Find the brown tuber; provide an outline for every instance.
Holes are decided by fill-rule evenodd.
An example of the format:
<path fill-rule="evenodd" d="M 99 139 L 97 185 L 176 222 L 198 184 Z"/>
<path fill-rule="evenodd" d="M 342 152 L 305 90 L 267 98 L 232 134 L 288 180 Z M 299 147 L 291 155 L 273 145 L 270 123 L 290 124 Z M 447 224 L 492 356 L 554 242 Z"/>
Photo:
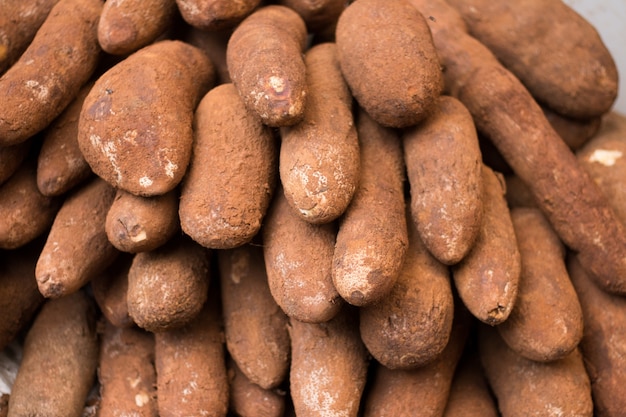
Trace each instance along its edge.
<path fill-rule="evenodd" d="M 229 40 L 227 48 L 227 63 L 230 76 L 247 108 L 259 115 L 264 124 L 275 127 L 292 125 L 303 119 L 306 99 L 306 69 L 302 56 L 306 41 L 306 27 L 301 17 L 292 9 L 278 5 L 269 5 L 259 9 L 246 18 L 235 30 Z"/>
<path fill-rule="evenodd" d="M 379 0 L 360 0 L 349 5 L 341 15 L 337 23 L 336 36 L 339 63 L 345 78 L 357 102 L 375 120 L 383 126 L 392 127 L 407 127 L 416 124 L 424 119 L 433 108 L 443 88 L 443 79 L 436 49 L 424 17 L 406 0 L 395 1 Z"/>

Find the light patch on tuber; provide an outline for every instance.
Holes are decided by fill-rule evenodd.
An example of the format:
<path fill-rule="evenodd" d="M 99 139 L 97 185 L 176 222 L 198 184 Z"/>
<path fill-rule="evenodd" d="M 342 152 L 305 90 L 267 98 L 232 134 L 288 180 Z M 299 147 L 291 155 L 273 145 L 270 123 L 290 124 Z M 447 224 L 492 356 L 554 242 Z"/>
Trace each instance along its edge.
<path fill-rule="evenodd" d="M 302 262 L 296 261 L 289 262 L 286 258 L 284 252 L 281 252 L 275 257 L 274 262 L 276 267 L 280 272 L 282 277 L 287 277 L 293 271 L 302 268 Z"/>
<path fill-rule="evenodd" d="M 99 135 L 92 134 L 90 137 L 90 142 L 93 147 L 100 150 L 103 153 L 110 163 L 114 171 L 115 175 L 116 182 L 120 182 L 122 178 L 121 170 L 117 162 L 117 149 L 115 143 L 112 141 L 103 142 Z"/>
<path fill-rule="evenodd" d="M 618 150 L 612 150 L 598 149 L 593 152 L 589 158 L 589 163 L 597 162 L 607 167 L 612 166 L 615 164 L 617 160 L 623 156 L 622 152 Z"/>
<path fill-rule="evenodd" d="M 142 229 L 141 232 L 134 235 L 132 234 L 130 234 L 130 240 L 136 243 L 139 242 L 144 241 L 147 239 L 147 235 L 145 230 Z"/>
<path fill-rule="evenodd" d="M 564 415 L 563 409 L 561 407 L 555 406 L 551 404 L 546 404 L 545 407 L 547 414 L 548 417 L 563 417 Z"/>
<path fill-rule="evenodd" d="M 185 11 L 188 15 L 196 15 L 200 14 L 200 11 L 195 1 L 182 0 L 178 0 L 180 1 L 177 1 L 178 7 L 182 9 L 181 11 Z"/>
<path fill-rule="evenodd" d="M 269 80 L 269 84 L 272 89 L 277 93 L 280 94 L 284 91 L 285 87 L 285 82 L 283 78 L 275 76 L 270 76 Z"/>
<path fill-rule="evenodd" d="M 306 407 L 316 415 L 322 417 L 349 417 L 348 406 L 343 409 L 336 410 L 337 397 L 336 390 L 329 390 L 332 385 L 332 373 L 325 367 L 318 367 L 309 374 L 309 382 L 303 385 L 300 393 Z"/>
<path fill-rule="evenodd" d="M 46 86 L 41 84 L 35 80 L 27 80 L 25 83 L 27 88 L 31 90 L 35 96 L 39 101 L 46 101 L 49 94 L 49 90 Z"/>
<path fill-rule="evenodd" d="M 152 185 L 153 183 L 153 182 L 150 178 L 146 176 L 142 176 L 139 180 L 139 185 L 142 187 L 146 188 Z"/>
<path fill-rule="evenodd" d="M 177 171 L 178 167 L 179 166 L 168 159 L 165 167 L 165 171 L 166 175 L 170 178 L 174 178 L 175 172 Z"/>
<path fill-rule="evenodd" d="M 238 284 L 241 282 L 242 278 L 248 275 L 250 271 L 250 254 L 246 251 L 234 251 L 231 255 L 231 271 L 230 278 L 233 283 Z"/>
<path fill-rule="evenodd" d="M 351 254 L 344 255 L 343 260 L 344 267 L 339 272 L 335 283 L 339 292 L 343 294 L 351 294 L 357 291 L 363 294 L 369 294 L 370 290 L 368 283 L 368 275 L 373 271 L 370 266 L 371 258 L 367 247 Z"/>
<path fill-rule="evenodd" d="M 142 392 L 143 393 L 136 394 L 135 397 L 135 403 L 138 407 L 142 407 L 150 402 L 150 398 L 146 393 Z"/>

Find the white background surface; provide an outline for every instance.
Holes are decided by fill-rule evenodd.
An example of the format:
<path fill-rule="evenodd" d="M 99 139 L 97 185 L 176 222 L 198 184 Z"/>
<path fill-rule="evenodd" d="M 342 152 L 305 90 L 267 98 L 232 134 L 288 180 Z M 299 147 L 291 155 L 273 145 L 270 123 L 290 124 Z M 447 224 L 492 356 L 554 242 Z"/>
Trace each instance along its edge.
<path fill-rule="evenodd" d="M 605 44 L 611 53 L 618 67 L 619 77 L 619 93 L 613 109 L 626 116 L 626 0 L 564 0 L 564 2 L 570 6 L 589 21 L 597 29 Z"/>

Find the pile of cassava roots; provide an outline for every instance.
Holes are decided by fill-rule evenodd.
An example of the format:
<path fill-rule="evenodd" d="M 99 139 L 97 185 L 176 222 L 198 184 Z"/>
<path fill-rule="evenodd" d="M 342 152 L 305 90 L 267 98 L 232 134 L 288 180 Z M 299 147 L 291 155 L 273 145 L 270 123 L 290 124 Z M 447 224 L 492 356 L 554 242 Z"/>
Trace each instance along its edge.
<path fill-rule="evenodd" d="M 626 118 L 612 110 L 619 89 L 616 64 L 594 27 L 560 0 L 340 0 L 2 0 L 0 8 L 0 351 L 17 343 L 22 353 L 16 376 L 0 402 L 0 417 L 225 417 L 411 417 L 624 416 L 626 412 Z"/>

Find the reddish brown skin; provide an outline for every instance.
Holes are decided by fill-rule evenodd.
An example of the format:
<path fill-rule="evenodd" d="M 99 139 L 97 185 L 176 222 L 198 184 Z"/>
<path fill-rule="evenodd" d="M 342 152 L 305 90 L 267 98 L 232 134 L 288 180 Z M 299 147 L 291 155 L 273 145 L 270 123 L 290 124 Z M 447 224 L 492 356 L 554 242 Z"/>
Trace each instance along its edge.
<path fill-rule="evenodd" d="M 303 121 L 293 126 L 281 129 L 281 140 L 279 170 L 284 192 L 290 204 L 303 219 L 316 224 L 327 223 L 336 219 L 344 213 L 352 198 L 358 184 L 360 163 L 358 138 L 352 112 L 352 97 L 340 71 L 336 55 L 336 46 L 332 43 L 325 43 L 313 47 L 306 52 L 305 59 L 307 70 L 307 87 L 309 92 Z"/>
<path fill-rule="evenodd" d="M 149 252 L 142 252 L 135 255 L 128 274 L 128 285 L 127 300 L 129 313 L 137 325 L 152 332 L 160 332 L 183 326 L 196 317 L 205 303 L 209 286 L 209 262 L 207 250 L 186 237 L 170 240 L 167 244 Z"/>
<path fill-rule="evenodd" d="M 364 417 L 429 416 L 441 416 L 445 409 L 456 367 L 464 348 L 469 331 L 470 318 L 466 310 L 456 314 L 449 342 L 438 358 L 429 364 L 413 370 L 391 370 L 379 365 L 375 367 L 368 388 L 368 395 L 364 405 Z"/>
<path fill-rule="evenodd" d="M 474 246 L 468 255 L 459 263 L 453 266 L 452 270 L 455 286 L 464 304 L 475 317 L 488 324 L 495 325 L 506 321 L 515 303 L 521 271 L 521 259 L 509 210 L 504 195 L 504 178 L 483 164 L 483 205 L 484 209 L 482 226 Z"/>
<path fill-rule="evenodd" d="M 335 27 L 337 21 L 347 5 L 346 0 L 279 0 L 278 3 L 293 9 L 303 18 L 307 26 L 308 32 L 316 34 L 328 28 Z"/>
<path fill-rule="evenodd" d="M 404 178 L 404 164 L 400 139 L 395 131 L 381 126 L 361 110 L 358 117 L 357 127 L 360 145 L 361 169 L 359 184 L 350 205 L 341 219 L 333 257 L 333 281 L 338 292 L 350 304 L 363 306 L 377 301 L 390 291 L 398 278 L 406 253 L 408 242 L 403 184 Z"/>
<path fill-rule="evenodd" d="M 595 411 L 598 416 L 609 416 L 618 415 L 626 409 L 626 396 L 623 391 L 626 381 L 626 366 L 624 362 L 626 339 L 626 332 L 623 324 L 626 319 L 626 303 L 623 297 L 610 294 L 598 287 L 584 270 L 575 256 L 569 255 L 567 264 L 570 277 L 575 288 L 582 308 L 584 324 L 583 336 L 580 346 L 591 382 Z M 626 154 L 626 118 L 616 113 L 609 113 L 603 119 L 600 131 L 577 154 L 579 162 L 601 188 L 620 219 L 626 224 L 626 197 L 623 184 L 626 177 L 626 162 L 624 158 Z"/>
<path fill-rule="evenodd" d="M 235 30 L 229 40 L 227 48 L 227 65 L 232 80 L 247 107 L 258 114 L 266 125 L 276 127 L 292 125 L 303 119 L 306 99 L 306 69 L 302 56 L 306 43 L 306 26 L 301 17 L 292 9 L 278 5 L 269 5 L 259 9 L 245 19 Z"/>
<path fill-rule="evenodd" d="M 338 313 L 343 303 L 332 282 L 332 267 L 336 228 L 334 224 L 315 225 L 301 219 L 293 210 L 284 196 L 282 189 L 278 189 L 268 213 L 262 232 L 264 257 L 270 291 L 276 302 L 288 316 L 304 322 L 326 322 Z"/>
<path fill-rule="evenodd" d="M 367 376 L 368 360 L 367 352 L 359 336 L 358 329 L 358 316 L 352 307 L 346 305 L 333 319 L 324 323 L 303 323 L 291 318 L 289 330 L 292 346 L 292 358 L 290 372 L 290 390 L 296 415 L 306 417 L 325 415 L 333 415 L 356 416 L 358 411 Z"/>
<path fill-rule="evenodd" d="M 12 146 L 0 146 L 0 184 L 5 182 L 15 173 L 22 163 L 27 157 L 33 143 L 34 138 Z"/>
<path fill-rule="evenodd" d="M 50 124 L 74 98 L 95 70 L 101 50 L 97 42 L 96 29 L 103 3 L 99 0 L 61 0 L 52 9 L 29 46 L 19 59 L 0 79 L 0 96 L 4 98 L 0 103 L 0 146 L 10 146 L 24 141 Z"/>
<path fill-rule="evenodd" d="M 495 401 L 490 391 L 477 355 L 473 351 L 471 357 L 467 354 L 462 358 L 456 370 L 451 386 L 447 404 L 442 417 L 498 417 L 499 415 Z"/>
<path fill-rule="evenodd" d="M 14 249 L 24 245 L 44 233 L 50 228 L 61 205 L 61 199 L 42 195 L 37 187 L 36 174 L 36 169 L 34 161 L 26 161 L 11 178 L 0 187 L 0 216 L 3 220 L 0 224 L 0 249 Z"/>
<path fill-rule="evenodd" d="M 626 384 L 626 365 L 624 364 L 626 340 L 626 330 L 623 324 L 626 319 L 626 300 L 622 297 L 607 293 L 598 287 L 585 272 L 574 256 L 570 256 L 567 263 L 569 274 L 578 296 L 582 308 L 584 323 L 584 331 L 580 346 L 586 369 L 590 379 L 595 411 L 597 416 L 619 416 L 626 408 L 626 397 L 624 393 Z"/>
<path fill-rule="evenodd" d="M 94 277 L 90 283 L 93 293 L 94 298 L 100 309 L 104 317 L 115 326 L 122 328 L 134 326 L 135 324 L 129 314 L 127 301 L 128 283 L 128 272 L 134 255 L 126 254 L 120 254 L 112 264 Z"/>
<path fill-rule="evenodd" d="M 8 417 L 26 416 L 81 417 L 88 394 L 95 379 L 98 356 L 98 339 L 96 331 L 96 310 L 92 301 L 82 290 L 67 296 L 47 301 L 38 314 L 26 337 L 24 344 L 23 357 L 11 392 Z"/>
<path fill-rule="evenodd" d="M 162 195 L 147 197 L 138 196 L 118 189 L 115 197 L 106 217 L 105 229 L 109 240 L 118 250 L 133 253 L 150 251 L 156 249 L 164 244 L 173 237 L 180 228 L 178 217 L 178 192 L 173 190 Z"/>
<path fill-rule="evenodd" d="M 37 262 L 36 275 L 39 288 L 45 297 L 56 298 L 75 292 L 115 259 L 118 252 L 108 241 L 105 231 L 105 218 L 115 195 L 115 190 L 103 180 L 96 178 L 77 190 L 64 201 L 53 222 L 44 247 Z"/>
<path fill-rule="evenodd" d="M 217 297 L 213 297 L 206 305 L 197 318 L 182 328 L 155 334 L 155 348 L 159 417 L 177 417 L 183 415 L 205 415 L 215 417 L 225 417 L 228 409 L 229 389 L 225 358 L 224 339 Z"/>
<path fill-rule="evenodd" d="M 521 355 L 532 360 L 544 362 L 561 359 L 573 351 L 579 343 L 583 334 L 583 318 L 580 304 L 567 272 L 564 260 L 565 250 L 561 242 L 541 212 L 536 208 L 518 208 L 510 211 L 521 257 L 522 272 L 520 277 L 516 302 L 507 320 L 497 327 L 500 335 L 511 348 Z"/>
<path fill-rule="evenodd" d="M 618 74 L 615 62 L 596 29 L 570 6 L 559 0 L 537 0 L 525 1 L 522 8 L 510 3 L 485 0 L 448 0 L 463 17 L 471 34 L 490 49 L 494 54 L 528 89 L 539 102 L 545 103 L 560 114 L 579 119 L 597 117 L 609 111 L 615 100 L 618 90 Z"/>
<path fill-rule="evenodd" d="M 469 251 L 477 238 L 482 221 L 482 201 L 483 189 L 481 169 L 482 158 L 474 123 L 467 109 L 455 97 L 443 96 L 437 100 L 436 108 L 424 122 L 413 128 L 404 132 L 403 139 L 404 155 L 408 179 L 411 186 L 411 212 L 421 237 L 431 253 L 441 262 L 449 265 L 458 263 Z"/>
<path fill-rule="evenodd" d="M 10 67 L 20 56 L 24 52 L 35 36 L 37 31 L 43 23 L 52 8 L 59 0 L 41 0 L 34 2 L 25 2 L 21 0 L 6 0 L 0 12 L 0 75 Z"/>
<path fill-rule="evenodd" d="M 589 378 L 584 367 L 583 358 L 578 349 L 561 359 L 545 363 L 533 361 L 520 356 L 508 347 L 498 334 L 497 330 L 483 325 L 479 333 L 479 353 L 488 383 L 497 399 L 498 407 L 502 415 L 518 417 L 551 413 L 555 415 L 589 417 L 593 416 L 593 405 Z"/>
<path fill-rule="evenodd" d="M 599 187 L 622 223 L 626 225 L 626 187 L 624 187 L 624 178 L 626 178 L 626 117 L 614 112 L 603 116 L 601 128 L 595 136 L 582 148 L 576 154 L 578 161 L 582 167 Z"/>
<path fill-rule="evenodd" d="M 97 29 L 98 41 L 104 51 L 111 54 L 122 55 L 129 54 L 153 42 L 172 25 L 177 12 L 175 0 L 110 0 L 105 2 Z"/>
<path fill-rule="evenodd" d="M 7 417 L 8 413 L 8 407 L 10 395 L 9 394 L 3 393 L 0 397 L 0 417 Z"/>
<path fill-rule="evenodd" d="M 30 323 L 44 299 L 38 289 L 34 271 L 37 257 L 42 245 L 39 239 L 19 249 L 9 251 L 2 251 L 0 266 L 0 282 L 2 282 L 2 289 L 0 293 L 0 309 L 3 313 L 3 318 L 0 322 L 0 351 L 4 349 L 8 344 L 17 339 L 18 333 Z"/>
<path fill-rule="evenodd" d="M 424 246 L 414 225 L 409 220 L 409 244 L 405 261 L 395 285 L 389 293 L 377 302 L 360 309 L 360 330 L 361 338 L 371 355 L 380 363 L 388 369 L 413 369 L 433 361 L 444 349 L 448 343 L 453 321 L 454 305 L 448 268 L 435 259 Z"/>
<path fill-rule="evenodd" d="M 80 149 L 93 171 L 113 186 L 137 195 L 148 196 L 165 194 L 175 188 L 184 176 L 191 157 L 193 134 L 192 128 L 193 112 L 199 100 L 214 82 L 214 69 L 207 56 L 198 49 L 180 41 L 165 40 L 149 45 L 134 53 L 114 66 L 99 77 L 84 102 L 79 121 L 78 140 Z"/>
<path fill-rule="evenodd" d="M 176 0 L 176 4 L 184 20 L 190 25 L 204 31 L 215 31 L 233 27 L 239 23 L 250 14 L 261 4 L 261 0 L 242 0 L 238 1 L 222 0 Z"/>
<path fill-rule="evenodd" d="M 271 130 L 262 124 L 260 119 L 246 108 L 233 84 L 223 84 L 212 89 L 201 101 L 197 108 L 194 121 L 195 135 L 192 160 L 181 189 L 179 215 L 182 230 L 202 246 L 215 249 L 228 249 L 247 243 L 259 232 L 276 184 L 276 163 L 278 150 Z"/>
<path fill-rule="evenodd" d="M 512 174 L 505 176 L 506 188 L 506 200 L 510 208 L 521 207 L 538 207 L 533 196 L 528 187 L 518 176 Z"/>
<path fill-rule="evenodd" d="M 428 26 L 424 18 L 408 1 L 360 0 L 349 5 L 337 20 L 336 39 L 339 60 L 343 74 L 357 102 L 379 123 L 385 126 L 398 128 L 412 126 L 422 121 L 436 104 L 436 100 L 443 88 L 443 79 L 438 57 Z"/>
<path fill-rule="evenodd" d="M 37 170 L 37 184 L 41 193 L 47 196 L 57 196 L 65 194 L 71 189 L 87 180 L 92 174 L 90 167 L 84 158 L 78 144 L 78 122 L 83 103 L 94 83 L 88 83 L 79 92 L 76 98 L 68 106 L 46 129 L 43 135 L 41 148 L 38 155 Z"/>
<path fill-rule="evenodd" d="M 216 85 L 232 82 L 228 70 L 226 58 L 226 52 L 228 41 L 232 33 L 232 29 L 228 29 L 220 31 L 214 31 L 208 32 L 190 26 L 183 37 L 184 41 L 202 50 L 210 59 L 216 69 Z"/>
<path fill-rule="evenodd" d="M 233 361 L 228 361 L 229 402 L 229 409 L 237 415 L 251 417 L 283 417 L 285 410 L 285 393 L 277 389 L 272 390 L 263 388 L 251 382 L 237 366 Z"/>
<path fill-rule="evenodd" d="M 603 117 L 599 116 L 587 119 L 575 119 L 561 115 L 542 105 L 542 110 L 546 118 L 552 127 L 568 146 L 568 147 L 574 151 L 578 150 L 596 134 L 600 128 Z"/>
<path fill-rule="evenodd" d="M 101 337 L 98 373 L 98 380 L 100 384 L 100 402 L 98 408 L 98 417 L 116 417 L 122 415 L 131 415 L 143 417 L 158 417 L 158 410 L 156 396 L 156 374 L 154 364 L 154 335 L 136 328 L 119 328 L 106 321 L 104 325 L 104 331 Z"/>
<path fill-rule="evenodd" d="M 490 139 L 518 176 L 528 185 L 538 204 L 563 242 L 571 249 L 580 253 L 581 264 L 599 285 L 607 291 L 620 294 L 626 293 L 626 227 L 621 223 L 598 187 L 578 163 L 574 155 L 549 124 L 540 107 L 518 79 L 502 66 L 488 49 L 466 33 L 460 17 L 450 6 L 439 0 L 410 0 L 422 13 L 433 18 L 428 20 L 439 55 L 446 70 L 446 82 L 449 90 L 462 101 L 472 114 L 478 130 Z"/>
<path fill-rule="evenodd" d="M 272 297 L 268 284 L 262 248 L 255 245 L 243 245 L 238 248 L 218 252 L 225 337 L 227 349 L 237 366 L 249 381 L 266 390 L 275 388 L 286 379 L 289 367 L 290 343 L 287 328 L 288 318 Z"/>

